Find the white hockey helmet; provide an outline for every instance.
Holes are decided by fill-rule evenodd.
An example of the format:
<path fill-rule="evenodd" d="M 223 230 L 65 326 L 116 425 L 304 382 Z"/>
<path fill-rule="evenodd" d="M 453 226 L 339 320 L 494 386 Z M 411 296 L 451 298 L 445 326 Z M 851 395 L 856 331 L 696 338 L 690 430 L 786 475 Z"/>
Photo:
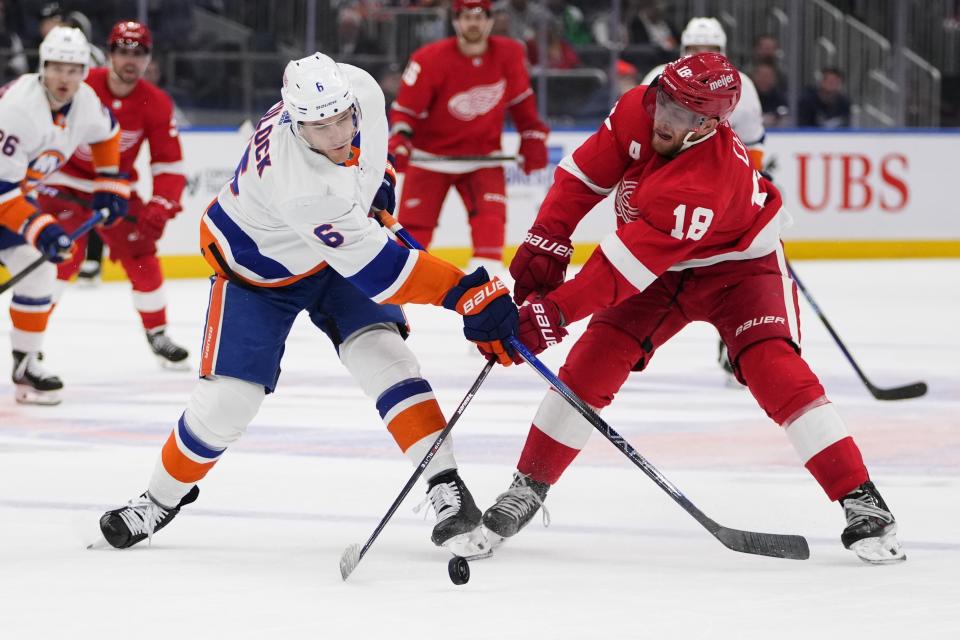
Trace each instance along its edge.
<path fill-rule="evenodd" d="M 310 56 L 297 60 L 291 60 L 286 66 L 283 77 L 281 95 L 286 111 L 293 122 L 311 122 L 328 118 L 344 112 L 352 106 L 357 106 L 356 113 L 359 117 L 359 108 L 349 80 L 334 60 L 318 52 Z"/>
<path fill-rule="evenodd" d="M 79 64 L 83 65 L 83 75 L 85 79 L 90 67 L 90 46 L 81 29 L 63 26 L 57 26 L 50 31 L 39 46 L 39 75 L 43 76 L 46 62 L 59 62 Z"/>
<path fill-rule="evenodd" d="M 695 17 L 690 20 L 681 35 L 681 49 L 683 55 L 688 55 L 687 47 L 704 46 L 719 47 L 719 53 L 726 55 L 727 36 L 721 24 L 715 17 Z"/>

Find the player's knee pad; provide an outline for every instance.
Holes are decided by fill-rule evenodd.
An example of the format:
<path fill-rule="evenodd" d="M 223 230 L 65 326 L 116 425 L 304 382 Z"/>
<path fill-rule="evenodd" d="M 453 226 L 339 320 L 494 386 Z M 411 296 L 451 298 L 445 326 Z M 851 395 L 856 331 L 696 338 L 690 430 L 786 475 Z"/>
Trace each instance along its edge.
<path fill-rule="evenodd" d="M 420 377 L 420 366 L 414 354 L 407 346 L 395 325 L 384 323 L 380 323 L 363 329 L 352 334 L 339 347 L 341 361 L 361 387 L 366 395 L 375 400 L 387 389 L 404 380 Z"/>
<path fill-rule="evenodd" d="M 211 376 L 199 380 L 189 400 L 185 415 L 186 422 L 192 433 L 203 442 L 212 447 L 226 447 L 240 438 L 256 414 L 265 395 L 265 391 L 262 385 L 224 376 Z"/>
<path fill-rule="evenodd" d="M 57 271 L 56 265 L 50 262 L 44 262 L 13 287 L 14 295 L 34 299 L 41 299 L 52 298 Z M 12 275 L 16 275 L 26 268 L 40 256 L 39 252 L 30 245 L 18 245 L 4 251 L 2 258 L 5 265 Z"/>
<path fill-rule="evenodd" d="M 740 353 L 737 364 L 743 379 L 759 404 L 769 417 L 781 425 L 794 418 L 805 408 L 817 402 L 826 395 L 817 377 L 788 340 L 775 338 L 753 344 Z"/>

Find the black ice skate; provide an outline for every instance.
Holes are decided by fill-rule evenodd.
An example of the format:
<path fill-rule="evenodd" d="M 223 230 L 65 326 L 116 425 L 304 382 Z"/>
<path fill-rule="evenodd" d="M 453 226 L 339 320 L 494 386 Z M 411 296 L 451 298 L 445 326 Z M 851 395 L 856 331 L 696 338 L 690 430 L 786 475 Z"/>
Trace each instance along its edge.
<path fill-rule="evenodd" d="M 76 284 L 91 287 L 96 286 L 101 282 L 101 262 L 97 260 L 87 259 L 82 262 L 77 275 Z"/>
<path fill-rule="evenodd" d="M 436 476 L 429 481 L 427 494 L 438 519 L 432 531 L 431 539 L 435 545 L 445 547 L 455 555 L 471 558 L 484 557 L 489 553 L 489 546 L 480 529 L 481 513 L 469 491 L 457 471 L 453 469 Z"/>
<path fill-rule="evenodd" d="M 41 363 L 43 356 L 41 352 L 25 352 L 13 350 L 13 363 L 12 380 L 15 386 L 15 398 L 18 403 L 27 404 L 54 405 L 59 404 L 61 400 L 59 392 L 64 386 L 60 378 L 48 372 Z"/>
<path fill-rule="evenodd" d="M 512 483 L 506 492 L 499 495 L 496 501 L 483 515 L 483 524 L 487 532 L 487 536 L 494 547 L 504 540 L 516 534 L 527 525 L 540 508 L 543 507 L 543 518 L 544 526 L 549 526 L 549 513 L 543 503 L 551 485 L 533 480 L 519 472 L 515 472 Z"/>
<path fill-rule="evenodd" d="M 145 539 L 152 539 L 152 535 L 170 523 L 182 507 L 195 501 L 199 493 L 199 487 L 194 485 L 175 508 L 168 509 L 154 502 L 146 492 L 137 498 L 130 500 L 126 506 L 106 512 L 100 519 L 100 530 L 106 541 L 115 548 L 127 548 Z"/>
<path fill-rule="evenodd" d="M 872 564 L 888 564 L 907 560 L 896 535 L 897 527 L 895 519 L 872 482 L 867 481 L 839 500 L 844 509 L 847 523 L 841 537 L 844 547 L 853 550 L 862 561 Z"/>
<path fill-rule="evenodd" d="M 733 367 L 729 359 L 729 353 L 726 345 L 721 338 L 718 342 L 718 363 L 726 374 L 726 386 L 730 388 L 744 388 L 744 385 L 736 378 Z"/>
<path fill-rule="evenodd" d="M 163 367 L 176 370 L 189 370 L 189 365 L 188 359 L 189 351 L 173 342 L 165 333 L 165 328 L 146 331 L 146 336 L 151 349 L 158 359 Z"/>

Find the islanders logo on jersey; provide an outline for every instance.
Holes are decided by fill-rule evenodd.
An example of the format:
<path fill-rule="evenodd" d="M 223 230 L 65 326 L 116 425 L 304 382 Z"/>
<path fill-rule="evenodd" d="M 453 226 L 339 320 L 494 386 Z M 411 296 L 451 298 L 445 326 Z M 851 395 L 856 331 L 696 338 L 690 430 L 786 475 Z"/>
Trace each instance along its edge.
<path fill-rule="evenodd" d="M 62 153 L 56 150 L 50 150 L 49 149 L 41 152 L 28 166 L 24 180 L 27 187 L 31 188 L 36 184 L 43 181 L 65 163 L 66 159 Z"/>
<path fill-rule="evenodd" d="M 489 112 L 502 102 L 506 87 L 506 80 L 502 79 L 496 83 L 477 86 L 452 96 L 448 102 L 448 111 L 456 118 L 463 121 L 470 121 Z"/>

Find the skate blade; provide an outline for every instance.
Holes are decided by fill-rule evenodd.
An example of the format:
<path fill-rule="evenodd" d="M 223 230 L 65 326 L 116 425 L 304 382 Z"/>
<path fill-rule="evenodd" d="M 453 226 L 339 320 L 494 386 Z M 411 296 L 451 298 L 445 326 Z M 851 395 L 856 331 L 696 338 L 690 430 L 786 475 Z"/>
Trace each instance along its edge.
<path fill-rule="evenodd" d="M 893 564 L 905 561 L 907 558 L 894 532 L 878 538 L 867 538 L 856 542 L 851 545 L 850 549 L 855 552 L 859 559 L 868 564 L 879 565 Z"/>
<path fill-rule="evenodd" d="M 59 391 L 39 391 L 28 385 L 15 385 L 15 399 L 17 403 L 24 404 L 30 404 L 48 406 L 58 405 L 62 400 L 59 395 Z"/>
<path fill-rule="evenodd" d="M 446 541 L 442 546 L 454 555 L 466 558 L 467 560 L 476 559 L 481 559 L 492 555 L 492 549 L 480 526 L 469 532 L 455 536 Z"/>
<path fill-rule="evenodd" d="M 481 525 L 482 532 L 490 546 L 491 552 L 501 546 L 506 539 L 498 534 L 489 529 L 485 525 Z"/>

